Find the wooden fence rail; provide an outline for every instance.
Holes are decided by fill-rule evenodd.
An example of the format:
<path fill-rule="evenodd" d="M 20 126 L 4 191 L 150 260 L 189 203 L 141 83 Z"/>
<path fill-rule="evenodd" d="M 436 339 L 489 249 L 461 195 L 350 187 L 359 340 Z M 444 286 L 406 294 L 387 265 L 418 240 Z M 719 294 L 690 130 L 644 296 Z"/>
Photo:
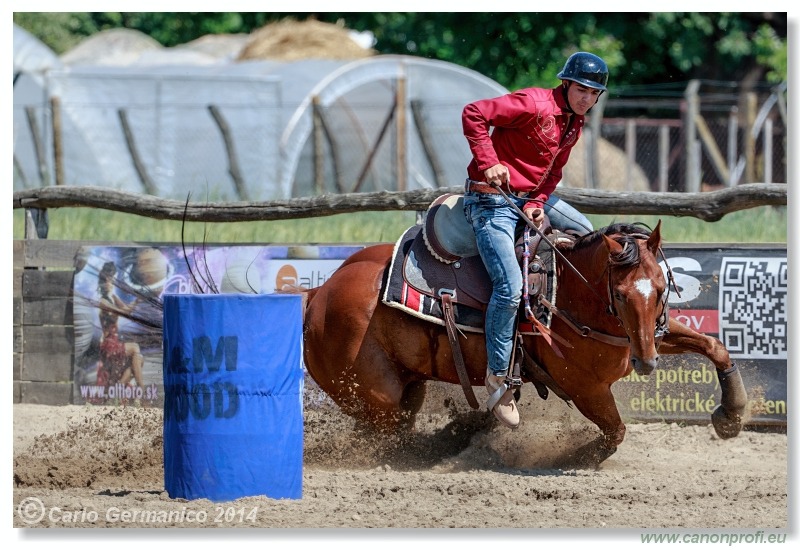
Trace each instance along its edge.
<path fill-rule="evenodd" d="M 396 192 L 353 193 L 296 198 L 287 200 L 208 203 L 174 200 L 92 186 L 57 186 L 14 192 L 13 208 L 42 209 L 68 207 L 93 207 L 161 219 L 213 222 L 263 221 L 325 216 L 360 211 L 425 211 L 435 198 L 446 192 L 460 193 L 464 190 L 460 187 L 454 187 Z M 632 214 L 688 216 L 708 221 L 717 221 L 728 213 L 766 205 L 787 205 L 788 185 L 779 183 L 753 183 L 709 192 L 687 193 L 653 192 L 627 192 L 569 188 L 558 188 L 555 193 L 581 211 L 590 214 Z"/>

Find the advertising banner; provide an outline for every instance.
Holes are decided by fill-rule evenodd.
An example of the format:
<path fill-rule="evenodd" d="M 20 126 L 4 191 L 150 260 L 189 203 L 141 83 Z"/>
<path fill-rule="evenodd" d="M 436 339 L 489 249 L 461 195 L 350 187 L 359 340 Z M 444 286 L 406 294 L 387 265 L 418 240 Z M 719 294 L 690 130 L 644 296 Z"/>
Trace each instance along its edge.
<path fill-rule="evenodd" d="M 74 339 L 75 353 L 73 403 L 85 403 L 151 406 L 163 404 L 162 297 L 166 294 L 267 294 L 299 288 L 309 288 L 321 285 L 343 261 L 363 246 L 268 246 L 139 247 L 85 247 L 80 250 L 74 281 Z"/>
<path fill-rule="evenodd" d="M 669 296 L 670 316 L 699 332 L 719 338 L 729 351 L 732 360 L 740 370 L 748 395 L 750 406 L 746 423 L 756 425 L 786 425 L 787 417 L 788 278 L 786 248 L 743 246 L 717 248 L 684 245 L 664 248 L 677 288 L 671 287 Z M 678 356 L 662 355 L 657 370 L 646 376 L 630 375 L 612 386 L 622 417 L 653 420 L 707 422 L 719 402 L 720 392 L 714 365 L 703 355 L 686 354 Z M 662 260 L 661 264 L 666 276 L 666 266 Z"/>

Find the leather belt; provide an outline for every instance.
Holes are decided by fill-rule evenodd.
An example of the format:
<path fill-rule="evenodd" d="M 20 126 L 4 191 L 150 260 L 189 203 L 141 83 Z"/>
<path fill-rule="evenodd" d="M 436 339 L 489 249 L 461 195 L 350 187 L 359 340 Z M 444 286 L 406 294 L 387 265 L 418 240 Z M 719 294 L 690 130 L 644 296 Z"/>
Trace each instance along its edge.
<path fill-rule="evenodd" d="M 467 178 L 465 187 L 466 191 L 473 192 L 491 194 L 500 194 L 500 191 L 495 187 L 485 182 L 480 182 L 468 179 Z M 506 194 L 515 196 L 521 198 L 527 198 L 530 194 L 526 192 L 514 192 L 508 190 L 507 183 L 501 186 L 506 193 Z"/>

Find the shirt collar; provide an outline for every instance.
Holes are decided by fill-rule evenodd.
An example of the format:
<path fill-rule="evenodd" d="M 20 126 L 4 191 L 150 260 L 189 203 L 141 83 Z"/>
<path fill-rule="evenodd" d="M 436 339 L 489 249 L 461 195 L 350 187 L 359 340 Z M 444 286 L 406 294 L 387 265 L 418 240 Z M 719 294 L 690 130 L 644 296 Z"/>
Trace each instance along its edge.
<path fill-rule="evenodd" d="M 566 115 L 575 114 L 569 108 L 563 93 L 563 86 L 559 86 L 552 89 L 552 95 L 557 107 L 555 115 Z"/>

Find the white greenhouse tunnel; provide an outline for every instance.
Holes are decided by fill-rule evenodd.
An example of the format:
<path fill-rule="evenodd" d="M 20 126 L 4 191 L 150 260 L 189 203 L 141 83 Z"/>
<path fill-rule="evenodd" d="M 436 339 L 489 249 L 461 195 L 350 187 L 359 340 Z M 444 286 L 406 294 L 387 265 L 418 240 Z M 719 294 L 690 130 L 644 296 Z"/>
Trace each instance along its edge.
<path fill-rule="evenodd" d="M 166 198 L 183 199 L 191 192 L 194 200 L 265 200 L 354 191 L 403 190 L 458 185 L 463 181 L 470 154 L 461 129 L 461 111 L 467 102 L 507 93 L 504 87 L 472 70 L 445 62 L 409 56 L 374 56 L 353 61 L 323 60 L 231 62 L 229 58 L 188 64 L 185 49 L 148 49 L 119 66 L 105 60 L 103 65 L 78 64 L 66 66 L 54 55 L 49 63 L 32 65 L 19 57 L 36 39 L 15 26 L 15 72 L 14 121 L 15 190 L 53 185 L 94 185 L 135 192 L 146 192 Z M 53 154 L 56 139 L 63 153 L 58 167 Z"/>

